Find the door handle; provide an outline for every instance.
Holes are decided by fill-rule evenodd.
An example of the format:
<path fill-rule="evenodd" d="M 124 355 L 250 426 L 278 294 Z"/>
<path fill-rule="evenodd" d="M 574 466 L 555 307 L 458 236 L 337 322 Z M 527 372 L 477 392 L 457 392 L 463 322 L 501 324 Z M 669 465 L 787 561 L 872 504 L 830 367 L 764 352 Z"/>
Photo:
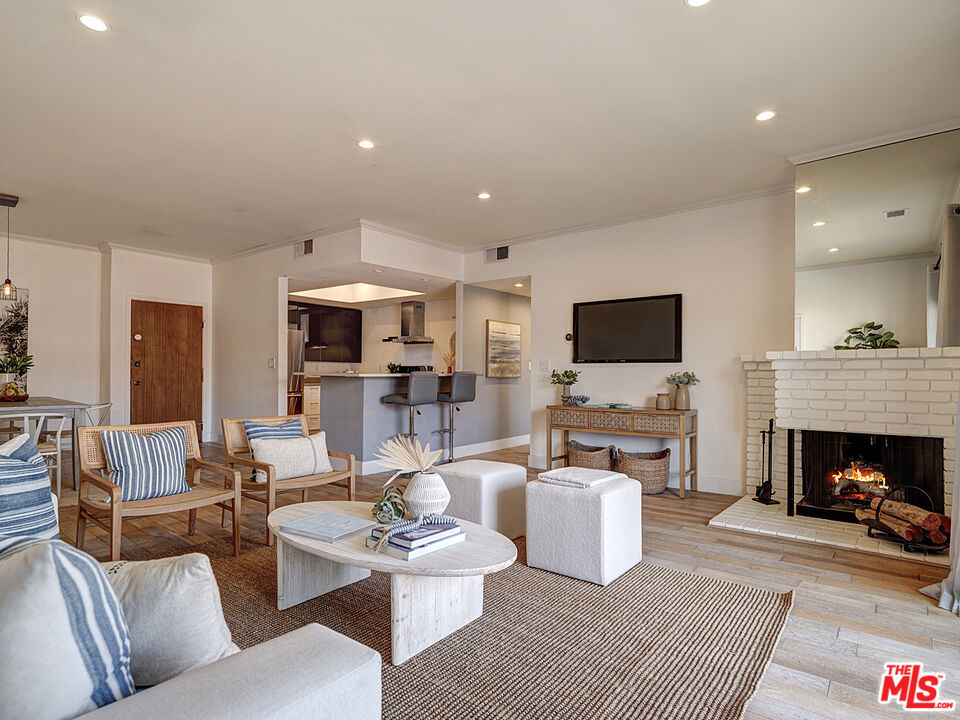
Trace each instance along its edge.
<path fill-rule="evenodd" d="M 141 381 L 139 380 L 137 380 L 133 382 L 134 386 L 139 386 L 141 385 Z"/>

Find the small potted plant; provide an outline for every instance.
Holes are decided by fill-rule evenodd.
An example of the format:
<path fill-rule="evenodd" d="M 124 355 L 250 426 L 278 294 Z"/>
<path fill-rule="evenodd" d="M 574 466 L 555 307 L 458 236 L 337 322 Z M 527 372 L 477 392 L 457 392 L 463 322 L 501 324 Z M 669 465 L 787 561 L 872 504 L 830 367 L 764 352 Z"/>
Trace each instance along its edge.
<path fill-rule="evenodd" d="M 666 380 L 669 385 L 673 385 L 676 389 L 674 403 L 674 409 L 685 410 L 690 409 L 690 401 L 689 386 L 698 384 L 699 380 L 693 372 L 676 372 L 668 376 Z"/>
<path fill-rule="evenodd" d="M 571 387 L 578 382 L 580 375 L 580 371 L 570 370 L 565 370 L 561 373 L 556 370 L 552 371 L 550 383 L 561 386 L 561 399 L 564 405 L 568 404 L 572 394 Z"/>
<path fill-rule="evenodd" d="M 376 456 L 376 462 L 395 471 L 383 487 L 391 485 L 398 476 L 405 473 L 413 473 L 403 492 L 403 500 L 410 517 L 426 516 L 435 513 L 442 513 L 450 501 L 450 494 L 441 476 L 432 470 L 442 454 L 442 450 L 431 451 L 429 444 L 425 446 L 405 435 L 393 437 L 382 443 Z"/>
<path fill-rule="evenodd" d="M 26 398 L 26 393 L 19 386 L 17 382 L 33 365 L 33 356 L 25 353 L 20 354 L 10 354 L 0 357 L 0 395 L 7 396 L 16 396 Z"/>
<path fill-rule="evenodd" d="M 834 350 L 859 349 L 876 349 L 895 348 L 899 346 L 899 340 L 895 339 L 893 331 L 883 331 L 883 324 L 870 321 L 861 326 L 848 329 L 844 344 L 834 345 Z"/>

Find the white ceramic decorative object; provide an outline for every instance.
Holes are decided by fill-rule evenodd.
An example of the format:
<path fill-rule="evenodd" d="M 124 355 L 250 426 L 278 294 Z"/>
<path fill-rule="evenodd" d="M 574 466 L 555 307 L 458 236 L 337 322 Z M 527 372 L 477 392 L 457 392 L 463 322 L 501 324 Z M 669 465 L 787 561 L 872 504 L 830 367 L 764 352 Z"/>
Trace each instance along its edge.
<path fill-rule="evenodd" d="M 410 516 L 428 515 L 432 513 L 442 513 L 446 508 L 450 500 L 450 493 L 440 475 L 432 472 L 417 473 L 411 478 L 403 495 Z"/>

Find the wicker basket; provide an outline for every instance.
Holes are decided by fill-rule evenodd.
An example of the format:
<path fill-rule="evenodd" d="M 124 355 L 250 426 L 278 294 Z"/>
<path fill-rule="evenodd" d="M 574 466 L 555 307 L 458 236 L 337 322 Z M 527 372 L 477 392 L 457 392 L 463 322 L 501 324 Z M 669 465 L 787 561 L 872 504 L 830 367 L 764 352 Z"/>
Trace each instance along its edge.
<path fill-rule="evenodd" d="M 594 469 L 611 470 L 613 466 L 613 460 L 616 448 L 612 445 L 606 447 L 585 445 L 576 441 L 569 441 L 567 445 L 567 465 L 571 466 Z"/>
<path fill-rule="evenodd" d="M 658 452 L 640 453 L 629 453 L 617 448 L 619 471 L 641 482 L 643 494 L 656 494 L 664 491 L 669 480 L 670 458 L 670 448 Z"/>

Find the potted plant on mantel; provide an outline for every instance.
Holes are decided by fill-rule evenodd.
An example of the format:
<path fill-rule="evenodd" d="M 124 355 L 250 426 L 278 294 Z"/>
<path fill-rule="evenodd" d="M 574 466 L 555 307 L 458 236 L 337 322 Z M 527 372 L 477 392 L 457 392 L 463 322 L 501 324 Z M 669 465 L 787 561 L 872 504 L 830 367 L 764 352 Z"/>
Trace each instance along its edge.
<path fill-rule="evenodd" d="M 667 376 L 667 383 L 676 387 L 674 403 L 674 409 L 682 410 L 686 410 L 690 409 L 690 401 L 689 386 L 698 384 L 699 380 L 693 372 L 677 372 Z"/>
<path fill-rule="evenodd" d="M 578 382 L 580 375 L 580 371 L 570 370 L 565 370 L 561 373 L 556 370 L 552 370 L 550 383 L 561 386 L 561 400 L 564 405 L 568 405 L 571 397 L 571 387 Z"/>
<path fill-rule="evenodd" d="M 384 483 L 385 487 L 391 484 L 400 474 L 413 473 L 407 482 L 402 495 L 406 510 L 411 517 L 426 516 L 435 513 L 442 513 L 449 503 L 451 496 L 441 476 L 432 470 L 442 454 L 442 450 L 431 452 L 429 444 L 425 446 L 405 435 L 393 437 L 382 443 L 376 456 L 376 463 L 395 470 L 392 476 Z"/>

